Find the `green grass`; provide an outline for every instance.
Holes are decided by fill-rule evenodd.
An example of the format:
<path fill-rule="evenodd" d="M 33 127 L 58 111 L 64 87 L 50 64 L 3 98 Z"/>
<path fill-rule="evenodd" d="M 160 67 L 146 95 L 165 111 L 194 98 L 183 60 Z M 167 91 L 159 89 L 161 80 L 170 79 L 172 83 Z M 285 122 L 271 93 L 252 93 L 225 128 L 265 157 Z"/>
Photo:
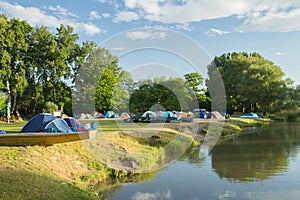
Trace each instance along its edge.
<path fill-rule="evenodd" d="M 228 119 L 224 125 L 221 135 L 221 136 L 225 136 L 235 134 L 240 132 L 248 128 L 253 127 L 259 127 L 264 126 L 262 125 L 272 122 L 268 119 L 258 119 L 260 120 L 252 119 L 245 119 L 237 118 L 231 117 L 233 118 Z"/>
<path fill-rule="evenodd" d="M 154 178 L 155 173 L 145 174 L 146 177 L 133 175 L 117 169 L 109 167 L 99 161 L 90 150 L 80 141 L 78 142 L 64 143 L 46 147 L 42 146 L 10 147 L 0 146 L 0 199 L 84 199 L 96 199 L 95 192 L 100 192 L 108 188 L 117 188 L 122 184 L 122 180 L 112 179 L 110 177 L 119 177 L 125 181 L 132 180 L 134 181 Z M 148 124 L 140 123 L 135 125 L 112 120 L 99 120 L 97 126 L 101 133 L 110 140 L 113 145 L 104 146 L 103 141 L 99 138 L 98 144 L 103 146 L 96 148 L 100 155 L 106 155 L 108 159 L 114 158 L 121 155 L 113 149 L 106 148 L 113 147 L 126 153 L 127 158 L 137 161 L 141 168 L 153 168 L 158 159 L 163 163 L 164 161 L 169 162 L 168 158 L 180 153 L 180 151 L 185 149 L 187 145 L 193 144 L 192 138 L 188 135 L 176 132 L 176 129 L 179 124 L 166 124 L 162 130 L 156 134 L 155 143 L 150 145 L 149 137 L 135 137 L 122 132 L 125 130 L 137 131 L 137 133 L 144 133 Z M 269 121 L 266 120 L 249 120 L 234 118 L 226 120 L 223 128 L 222 135 L 229 135 L 243 130 L 248 127 L 260 126 Z M 8 133 L 14 133 L 19 132 L 26 122 L 10 124 L 1 123 L 0 128 Z M 109 197 L 99 196 L 104 199 Z"/>
<path fill-rule="evenodd" d="M 7 134 L 8 133 L 20 133 L 20 132 L 22 128 L 26 123 L 28 121 L 24 121 L 22 122 L 18 122 L 9 124 L 2 122 L 0 122 L 0 130 L 5 130 Z"/>
<path fill-rule="evenodd" d="M 87 200 L 96 199 L 96 195 L 85 191 L 71 184 L 53 177 L 45 175 L 41 175 L 23 170 L 5 168 L 1 168 L 0 171 L 1 182 L 0 187 L 0 199 L 5 200 L 12 200 L 10 199 L 19 200 L 32 200 L 41 199 L 45 200 L 62 199 L 76 199 Z"/>

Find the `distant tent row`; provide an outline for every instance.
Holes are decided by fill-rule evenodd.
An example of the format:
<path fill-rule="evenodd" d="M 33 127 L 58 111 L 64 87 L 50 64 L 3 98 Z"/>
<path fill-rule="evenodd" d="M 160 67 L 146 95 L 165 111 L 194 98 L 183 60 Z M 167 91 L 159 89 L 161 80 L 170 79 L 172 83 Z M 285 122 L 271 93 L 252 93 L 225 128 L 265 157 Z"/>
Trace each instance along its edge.
<path fill-rule="evenodd" d="M 109 118 L 119 118 L 120 116 L 117 114 L 112 110 L 109 110 L 104 113 L 104 114 L 96 112 L 92 115 L 93 114 L 85 113 L 81 113 L 79 117 L 79 119 L 92 119 Z M 122 113 L 121 117 L 122 117 L 125 118 L 130 115 L 127 113 Z"/>

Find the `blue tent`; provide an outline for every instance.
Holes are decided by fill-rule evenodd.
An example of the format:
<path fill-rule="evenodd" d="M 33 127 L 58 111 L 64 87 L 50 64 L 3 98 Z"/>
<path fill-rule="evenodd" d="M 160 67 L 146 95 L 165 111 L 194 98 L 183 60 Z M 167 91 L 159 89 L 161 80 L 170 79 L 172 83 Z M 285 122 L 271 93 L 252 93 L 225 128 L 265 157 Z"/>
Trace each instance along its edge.
<path fill-rule="evenodd" d="M 199 118 L 207 118 L 207 113 L 205 111 L 201 111 L 199 114 Z"/>
<path fill-rule="evenodd" d="M 171 118 L 175 117 L 173 113 L 169 111 L 166 111 L 162 116 L 162 118 Z"/>
<path fill-rule="evenodd" d="M 113 112 L 115 111 L 110 110 L 108 111 L 104 114 L 105 119 L 106 118 L 117 118 L 117 115 Z"/>
<path fill-rule="evenodd" d="M 59 118 L 57 118 L 53 120 L 46 125 L 44 129 L 45 132 L 65 132 L 63 133 L 73 132 L 69 126 L 68 126 L 67 122 Z"/>
<path fill-rule="evenodd" d="M 249 119 L 259 119 L 260 117 L 255 113 L 249 112 L 251 113 L 248 113 L 242 116 L 240 116 L 240 118 Z"/>
<path fill-rule="evenodd" d="M 21 131 L 22 133 L 27 132 L 43 132 L 47 124 L 53 120 L 57 118 L 56 117 L 48 113 L 42 113 L 35 116 L 28 121 L 22 129 Z"/>

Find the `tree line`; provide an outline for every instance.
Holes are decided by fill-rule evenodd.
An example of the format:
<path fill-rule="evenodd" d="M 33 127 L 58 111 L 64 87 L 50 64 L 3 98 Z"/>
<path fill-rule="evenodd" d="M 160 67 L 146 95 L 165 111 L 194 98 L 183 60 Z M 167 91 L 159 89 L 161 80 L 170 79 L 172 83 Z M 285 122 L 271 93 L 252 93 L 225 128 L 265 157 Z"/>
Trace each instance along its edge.
<path fill-rule="evenodd" d="M 28 22 L 13 18 L 9 19 L 6 15 L 2 14 L 0 20 L 0 110 L 9 108 L 12 115 L 18 111 L 24 115 L 32 115 L 42 112 L 50 102 L 64 109 L 65 114 L 72 115 L 72 105 L 79 112 L 86 112 L 92 110 L 103 112 L 109 109 L 114 109 L 118 111 L 141 112 L 160 106 L 165 109 L 187 111 L 197 107 L 210 110 L 212 101 L 208 87 L 213 81 L 214 70 L 217 68 L 222 78 L 225 88 L 226 96 L 222 96 L 227 105 L 227 112 L 231 113 L 235 111 L 259 111 L 265 113 L 272 113 L 282 110 L 292 110 L 299 109 L 300 103 L 300 86 L 295 86 L 292 80 L 285 79 L 281 68 L 257 53 L 234 52 L 215 57 L 208 67 L 208 79 L 204 80 L 202 76 L 197 73 L 186 74 L 182 77 L 158 77 L 152 80 L 142 80 L 134 82 L 129 73 L 125 71 L 119 66 L 118 57 L 114 56 L 105 48 L 100 47 L 90 40 L 78 44 L 79 36 L 74 31 L 72 27 L 62 25 L 54 32 L 43 26 L 32 27 Z"/>

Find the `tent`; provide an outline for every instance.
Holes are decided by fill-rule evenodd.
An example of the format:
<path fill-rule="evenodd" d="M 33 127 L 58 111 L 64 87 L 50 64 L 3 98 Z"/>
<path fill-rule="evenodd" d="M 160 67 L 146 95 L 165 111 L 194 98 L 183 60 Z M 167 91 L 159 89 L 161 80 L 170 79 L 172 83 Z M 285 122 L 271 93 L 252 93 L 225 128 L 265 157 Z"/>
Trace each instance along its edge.
<path fill-rule="evenodd" d="M 105 116 L 101 113 L 100 113 L 94 118 L 105 118 Z"/>
<path fill-rule="evenodd" d="M 55 119 L 57 119 L 56 117 L 48 113 L 42 113 L 35 116 L 28 121 L 22 129 L 21 131 L 22 133 L 27 132 L 43 132 L 44 130 L 44 129 L 48 123 Z"/>
<path fill-rule="evenodd" d="M 120 118 L 130 118 L 130 115 L 128 113 L 124 112 L 120 115 Z"/>
<path fill-rule="evenodd" d="M 151 111 L 147 111 L 143 113 L 142 117 L 145 118 L 157 117 L 156 113 Z"/>
<path fill-rule="evenodd" d="M 210 112 L 207 117 L 207 118 L 218 119 L 225 119 L 225 118 L 221 113 L 217 111 L 212 111 L 214 112 Z"/>
<path fill-rule="evenodd" d="M 67 117 L 63 119 L 67 124 L 69 128 L 70 127 L 74 132 L 86 132 L 90 130 L 88 127 L 81 125 L 81 123 L 74 118 L 72 117 Z"/>
<path fill-rule="evenodd" d="M 51 121 L 45 126 L 44 131 L 47 132 L 65 132 L 63 133 L 73 132 L 66 122 L 63 120 L 59 118 L 57 118 Z"/>
<path fill-rule="evenodd" d="M 94 119 L 94 117 L 90 114 L 88 114 L 86 115 L 87 119 Z"/>
<path fill-rule="evenodd" d="M 110 110 L 106 112 L 105 111 L 104 117 L 107 118 L 117 118 L 118 116 L 113 112 L 115 111 Z"/>
<path fill-rule="evenodd" d="M 248 113 L 244 115 L 239 117 L 239 118 L 250 119 L 259 119 L 260 117 L 255 113 L 251 113 L 253 112 L 249 113 Z"/>
<path fill-rule="evenodd" d="M 199 114 L 199 118 L 207 118 L 207 113 L 205 111 L 201 111 Z"/>
<path fill-rule="evenodd" d="M 169 111 L 166 111 L 162 116 L 162 118 L 171 118 L 176 116 L 171 112 Z"/>

